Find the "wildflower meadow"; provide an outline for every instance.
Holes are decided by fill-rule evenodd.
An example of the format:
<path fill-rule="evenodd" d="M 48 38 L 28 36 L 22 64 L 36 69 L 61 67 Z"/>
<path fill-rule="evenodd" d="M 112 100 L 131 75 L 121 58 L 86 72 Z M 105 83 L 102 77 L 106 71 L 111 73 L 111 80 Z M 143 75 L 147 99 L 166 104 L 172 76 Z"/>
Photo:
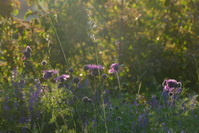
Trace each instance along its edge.
<path fill-rule="evenodd" d="M 153 0 L 149 1 L 143 0 L 23 0 L 0 0 L 0 133 L 199 133 L 199 101 L 198 96 L 199 90 L 199 7 L 199 2 L 196 0 Z"/>

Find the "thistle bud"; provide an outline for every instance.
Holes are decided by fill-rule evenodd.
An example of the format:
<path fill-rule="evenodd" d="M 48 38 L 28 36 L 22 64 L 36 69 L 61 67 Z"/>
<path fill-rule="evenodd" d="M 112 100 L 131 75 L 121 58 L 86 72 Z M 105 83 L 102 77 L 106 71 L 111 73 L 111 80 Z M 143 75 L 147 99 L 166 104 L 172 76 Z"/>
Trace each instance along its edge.
<path fill-rule="evenodd" d="M 84 103 L 89 103 L 89 98 L 87 97 L 83 97 L 82 100 Z"/>
<path fill-rule="evenodd" d="M 86 65 L 84 65 L 83 68 L 85 71 L 89 70 L 89 67 Z"/>
<path fill-rule="evenodd" d="M 79 77 L 75 77 L 74 79 L 73 77 L 73 82 L 77 84 L 78 83 L 80 82 L 80 78 Z"/>
<path fill-rule="evenodd" d="M 43 60 L 41 63 L 41 65 L 46 66 L 47 65 L 47 61 Z"/>
<path fill-rule="evenodd" d="M 115 106 L 115 110 L 119 110 L 119 107 L 117 106 Z"/>
<path fill-rule="evenodd" d="M 33 51 L 31 49 L 30 46 L 27 46 L 26 49 L 27 52 L 30 53 Z"/>
<path fill-rule="evenodd" d="M 102 74 L 101 78 L 102 76 L 102 79 L 107 79 L 108 75 L 107 77 L 107 74 Z"/>
<path fill-rule="evenodd" d="M 69 68 L 68 70 L 71 74 L 72 73 L 74 72 L 73 68 Z"/>
<path fill-rule="evenodd" d="M 119 116 L 116 118 L 116 121 L 121 121 L 122 118 Z"/>

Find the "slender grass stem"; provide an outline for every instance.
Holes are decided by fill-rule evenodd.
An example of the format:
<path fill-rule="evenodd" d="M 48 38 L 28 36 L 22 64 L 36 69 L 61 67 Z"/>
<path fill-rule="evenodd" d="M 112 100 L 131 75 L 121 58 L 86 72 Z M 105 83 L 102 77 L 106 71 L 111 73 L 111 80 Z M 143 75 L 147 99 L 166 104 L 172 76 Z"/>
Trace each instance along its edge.
<path fill-rule="evenodd" d="M 74 118 L 74 114 L 72 112 L 71 114 L 74 125 L 76 133 L 77 131 L 77 125 Z"/>
<path fill-rule="evenodd" d="M 52 26 L 55 33 L 57 39 L 62 52 L 62 54 L 63 54 L 66 65 L 69 67 L 70 65 L 69 61 L 67 59 L 63 49 L 62 44 L 59 37 L 55 26 L 50 16 L 48 14 L 48 17 Z M 39 9 L 40 8 L 43 12 L 47 13 L 42 7 L 38 2 Z"/>
<path fill-rule="evenodd" d="M 158 105 L 159 106 L 163 96 L 163 92 L 162 92 L 159 100 Z"/>
<path fill-rule="evenodd" d="M 55 33 L 57 39 L 62 52 L 62 54 L 63 54 L 66 65 L 69 67 L 70 65 L 68 61 L 64 52 L 64 50 L 61 42 L 56 29 L 54 24 L 50 16 L 49 15 L 49 19 Z"/>
<path fill-rule="evenodd" d="M 37 123 L 38 131 L 40 133 L 42 133 L 41 130 L 40 124 L 37 122 L 35 123 Z"/>
<path fill-rule="evenodd" d="M 76 116 L 77 116 L 77 101 L 75 100 L 74 114 L 73 113 L 72 114 L 72 118 L 74 123 L 75 129 L 76 133 L 77 131 L 77 124 L 74 118 L 74 115 Z M 76 91 L 78 86 L 76 82 L 75 86 L 74 95 L 76 98 Z"/>
<path fill-rule="evenodd" d="M 106 133 L 108 133 L 108 130 L 106 120 L 106 113 L 105 109 L 104 104 L 103 92 L 102 92 L 101 97 L 102 101 L 103 115 L 104 115 L 105 127 Z M 103 88 L 105 87 L 105 82 L 103 82 Z M 101 90 L 103 91 L 105 89 Z"/>
<path fill-rule="evenodd" d="M 97 49 L 97 44 L 95 44 L 95 50 L 96 62 L 98 66 L 99 64 L 99 62 Z M 101 75 L 100 72 L 99 68 L 98 70 L 98 74 Z M 101 78 L 99 78 L 100 84 L 101 82 Z"/>
<path fill-rule="evenodd" d="M 98 56 L 97 49 L 97 45 L 96 43 L 94 49 L 95 47 L 95 53 L 97 65 L 99 64 Z"/>
<path fill-rule="evenodd" d="M 45 113 L 46 112 L 44 112 L 42 120 L 41 129 L 41 133 L 43 132 L 44 125 Z"/>
<path fill-rule="evenodd" d="M 89 84 L 88 85 L 93 95 L 94 95 L 94 89 L 93 91 L 92 87 L 90 83 L 90 79 L 89 81 L 88 75 L 86 75 L 86 80 L 88 80 Z"/>

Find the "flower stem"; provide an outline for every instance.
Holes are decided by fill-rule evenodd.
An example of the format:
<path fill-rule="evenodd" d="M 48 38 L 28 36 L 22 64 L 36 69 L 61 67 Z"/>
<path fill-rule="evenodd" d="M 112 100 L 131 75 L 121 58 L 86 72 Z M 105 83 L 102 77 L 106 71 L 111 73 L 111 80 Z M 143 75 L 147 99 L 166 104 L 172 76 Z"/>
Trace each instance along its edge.
<path fill-rule="evenodd" d="M 118 84 L 118 89 L 119 87 L 118 92 L 118 97 L 119 99 L 119 95 L 121 91 L 121 86 L 120 82 L 119 73 L 117 71 L 116 73 Z"/>
<path fill-rule="evenodd" d="M 106 133 L 108 133 L 108 130 L 106 120 L 106 113 L 104 105 L 103 91 L 102 93 L 101 96 L 102 102 L 103 112 L 105 124 Z M 104 90 L 105 86 L 105 82 L 103 82 L 103 90 L 102 91 Z"/>

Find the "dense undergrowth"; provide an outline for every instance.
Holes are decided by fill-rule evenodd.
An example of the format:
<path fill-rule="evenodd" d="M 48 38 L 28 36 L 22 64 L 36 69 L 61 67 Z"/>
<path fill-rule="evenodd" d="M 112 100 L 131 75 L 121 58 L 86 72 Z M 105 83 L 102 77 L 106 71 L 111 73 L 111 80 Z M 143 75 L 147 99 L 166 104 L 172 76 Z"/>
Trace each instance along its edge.
<path fill-rule="evenodd" d="M 118 63 L 111 64 L 110 69 L 102 66 L 93 64 L 85 65 L 80 69 L 81 73 L 81 77 L 77 77 L 73 69 L 71 68 L 65 73 L 61 73 L 57 70 L 47 70 L 48 63 L 44 61 L 40 64 L 42 69 L 36 72 L 30 60 L 32 52 L 31 48 L 28 45 L 23 53 L 24 67 L 25 68 L 13 70 L 11 79 L 12 85 L 2 90 L 1 97 L 1 123 L 0 121 L 1 132 L 64 132 L 62 133 L 71 132 L 109 132 L 113 133 L 134 132 L 198 132 L 199 105 L 197 99 L 197 94 L 186 93 L 182 86 L 182 84 L 173 79 L 164 80 L 162 90 L 158 91 L 152 95 L 150 94 L 146 95 L 138 94 L 128 94 L 123 92 L 120 84 L 120 72 L 121 68 Z M 119 84 L 114 88 L 106 84 L 109 77 L 115 78 L 112 81 Z M 35 78 L 33 73 L 37 74 L 37 78 Z"/>

